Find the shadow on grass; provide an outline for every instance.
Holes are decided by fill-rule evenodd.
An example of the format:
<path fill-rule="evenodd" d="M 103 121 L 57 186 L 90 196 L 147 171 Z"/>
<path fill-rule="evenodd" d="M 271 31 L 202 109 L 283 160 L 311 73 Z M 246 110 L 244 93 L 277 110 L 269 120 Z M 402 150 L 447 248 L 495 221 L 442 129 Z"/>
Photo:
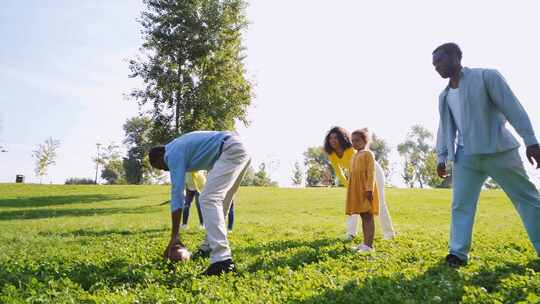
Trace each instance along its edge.
<path fill-rule="evenodd" d="M 307 303 L 311 304 L 320 303 L 458 303 L 464 292 L 464 288 L 462 280 L 458 272 L 441 263 L 433 266 L 428 269 L 422 274 L 412 278 L 408 278 L 403 274 L 399 273 L 390 277 L 368 277 L 364 279 L 351 280 L 340 289 L 323 289 L 321 293 L 307 299 L 290 301 L 291 303 L 302 304 Z"/>
<path fill-rule="evenodd" d="M 155 276 L 157 271 L 162 273 L 165 270 L 166 264 L 160 263 L 157 258 L 153 263 L 133 265 L 126 258 L 120 257 L 116 257 L 106 261 L 90 262 L 77 261 L 72 263 L 64 261 L 47 261 L 39 264 L 33 263 L 27 261 L 23 263 L 14 263 L 7 261 L 2 261 L 0 264 L 3 270 L 0 274 L 0 290 L 7 284 L 18 286 L 33 285 L 29 282 L 35 281 L 45 283 L 66 278 L 78 284 L 85 290 L 99 289 L 117 286 L 131 286 L 144 283 L 147 278 Z M 156 269 L 161 266 L 164 269 Z"/>
<path fill-rule="evenodd" d="M 129 208 L 98 208 L 68 209 L 46 208 L 22 210 L 10 211 L 4 211 L 0 212 L 0 221 L 22 220 L 31 219 L 58 218 L 56 217 L 76 217 L 93 216 L 117 214 L 118 213 L 132 214 L 151 213 L 161 211 L 155 206 L 139 206 L 141 207 Z"/>
<path fill-rule="evenodd" d="M 523 274 L 540 270 L 540 261 L 534 261 L 524 265 L 510 263 L 491 270 L 485 269 L 469 280 L 465 280 L 458 271 L 448 267 L 442 261 L 438 264 L 434 265 L 421 274 L 411 278 L 399 273 L 389 277 L 384 276 L 374 277 L 368 277 L 364 279 L 351 280 L 339 289 L 328 288 L 323 290 L 318 294 L 307 299 L 290 301 L 290 303 L 303 304 L 328 303 L 459 303 L 464 295 L 466 285 L 474 285 L 481 287 L 489 286 L 488 292 L 500 289 L 502 280 L 512 274 Z M 526 301 L 529 291 L 521 286 L 515 286 L 505 294 L 503 299 L 498 296 L 497 300 L 507 303 L 515 303 L 521 301 Z M 481 302 L 487 300 L 484 298 L 475 299 Z"/>
<path fill-rule="evenodd" d="M 38 207 L 56 206 L 60 205 L 75 204 L 85 204 L 106 201 L 110 201 L 130 199 L 135 198 L 135 197 L 113 195 L 97 194 L 90 194 L 88 195 L 75 195 L 53 196 L 24 197 L 12 199 L 0 199 L 0 208 L 4 207 L 11 208 Z"/>
<path fill-rule="evenodd" d="M 154 228 L 156 229 L 136 230 L 103 230 L 81 229 L 73 231 L 59 233 L 53 232 L 39 232 L 38 235 L 48 237 L 52 236 L 55 237 L 104 237 L 117 236 L 140 235 L 145 235 L 160 234 L 165 231 L 170 230 L 167 228 Z"/>
<path fill-rule="evenodd" d="M 248 272 L 256 272 L 260 270 L 267 271 L 271 271 L 281 267 L 287 267 L 296 270 L 309 264 L 315 263 L 328 258 L 337 258 L 342 255 L 350 254 L 351 251 L 345 246 L 341 240 L 337 239 L 316 239 L 318 240 L 307 241 L 295 240 L 275 241 L 256 245 L 235 250 L 241 253 L 258 257 L 256 261 L 248 267 Z M 290 253 L 291 250 L 296 252 Z"/>

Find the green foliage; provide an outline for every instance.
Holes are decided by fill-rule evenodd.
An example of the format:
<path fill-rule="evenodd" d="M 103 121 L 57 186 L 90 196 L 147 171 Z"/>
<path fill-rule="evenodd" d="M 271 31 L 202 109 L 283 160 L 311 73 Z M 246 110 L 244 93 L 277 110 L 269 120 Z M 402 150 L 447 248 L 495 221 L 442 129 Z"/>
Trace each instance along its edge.
<path fill-rule="evenodd" d="M 252 166 L 250 165 L 249 165 L 243 178 L 241 182 L 241 186 L 254 186 L 255 172 Z"/>
<path fill-rule="evenodd" d="M 73 177 L 66 179 L 65 184 L 68 185 L 82 185 L 95 184 L 95 183 L 94 179 L 90 178 L 84 178 Z"/>
<path fill-rule="evenodd" d="M 107 162 L 102 171 L 101 177 L 106 180 L 108 184 L 112 185 L 113 184 L 126 184 L 124 169 L 122 161 L 118 159 L 114 159 Z"/>
<path fill-rule="evenodd" d="M 384 172 L 386 179 L 388 179 L 391 173 L 389 158 L 390 148 L 385 140 L 376 136 L 376 134 L 372 134 L 372 140 L 370 144 L 370 150 L 374 153 L 376 161 L 380 164 Z"/>
<path fill-rule="evenodd" d="M 307 186 L 311 187 L 320 186 L 329 186 L 333 185 L 336 178 L 336 176 L 333 170 L 327 155 L 322 146 L 318 147 L 309 147 L 306 152 L 303 153 L 304 157 L 304 164 L 307 169 L 306 176 L 306 180 Z"/>
<path fill-rule="evenodd" d="M 271 180 L 271 179 L 266 170 L 266 164 L 262 162 L 259 166 L 259 171 L 255 172 L 253 182 L 253 186 L 266 187 L 276 187 L 278 186 L 277 182 Z"/>
<path fill-rule="evenodd" d="M 151 133 L 154 142 L 165 143 L 181 134 L 195 130 L 233 130 L 235 118 L 247 125 L 247 108 L 251 102 L 251 84 L 245 79 L 243 61 L 245 57 L 241 43 L 241 34 L 247 25 L 245 10 L 246 3 L 242 0 L 193 0 L 187 1 L 165 0 L 145 0 L 146 9 L 142 14 L 140 20 L 144 41 L 140 57 L 130 61 L 131 77 L 141 78 L 145 84 L 145 88 L 135 90 L 129 95 L 141 105 L 151 102 L 153 126 Z"/>
<path fill-rule="evenodd" d="M 125 144 L 128 150 L 128 155 L 123 160 L 123 175 L 126 182 L 130 184 L 144 184 L 161 183 L 164 179 L 162 171 L 154 168 L 150 165 L 148 158 L 147 153 L 154 144 L 152 141 L 152 119 L 146 116 L 139 116 L 128 119 L 125 123 L 123 127 L 125 134 L 124 144 Z"/>
<path fill-rule="evenodd" d="M 160 204 L 169 198 L 170 188 L 166 186 L 52 186 L 2 184 L 0 188 L 0 245 L 0 303 L 537 303 L 540 295 L 540 264 L 512 205 L 501 191 L 486 190 L 482 192 L 474 231 L 472 257 L 468 266 L 455 270 L 444 266 L 443 258 L 447 251 L 451 190 L 386 189 L 387 200 L 398 236 L 394 241 L 383 241 L 377 221 L 375 242 L 376 252 L 370 256 L 360 256 L 349 249 L 353 244 L 341 240 L 344 230 L 344 188 L 307 188 L 299 189 L 242 187 L 235 200 L 236 216 L 235 232 L 229 235 L 235 261 L 241 274 L 237 276 L 207 277 L 199 275 L 209 264 L 208 259 L 194 259 L 184 264 L 173 264 L 162 261 L 160 256 L 168 240 L 170 211 L 169 206 Z M 181 237 L 191 251 L 195 251 L 204 238 L 204 231 L 196 229 L 197 221 L 191 221 L 189 229 L 181 231 Z"/>
<path fill-rule="evenodd" d="M 302 170 L 299 163 L 297 162 L 296 161 L 294 165 L 293 172 L 292 181 L 294 186 L 301 186 L 303 183 L 303 175 Z"/>
<path fill-rule="evenodd" d="M 101 167 L 101 177 L 106 180 L 108 184 L 121 184 L 125 183 L 125 174 L 121 159 L 120 148 L 116 143 L 112 142 L 102 148 L 101 149 L 102 144 L 97 143 L 98 150 L 98 154 L 93 160 L 98 168 Z"/>
<path fill-rule="evenodd" d="M 432 170 L 432 164 L 427 162 L 433 160 L 429 157 L 433 157 L 433 148 L 430 142 L 432 140 L 433 136 L 429 130 L 419 125 L 413 125 L 411 130 L 407 135 L 407 139 L 402 143 L 398 145 L 398 151 L 404 160 L 404 171 L 402 176 L 406 184 L 413 188 L 416 182 L 421 188 L 432 183 L 436 183 L 437 179 L 436 172 Z"/>
<path fill-rule="evenodd" d="M 42 181 L 43 176 L 47 175 L 47 171 L 50 166 L 55 164 L 57 156 L 57 151 L 60 145 L 59 141 L 54 139 L 52 138 L 47 139 L 44 143 L 39 145 L 37 150 L 32 151 L 32 155 L 36 162 L 34 171 L 36 176 L 40 178 L 40 184 Z"/>
<path fill-rule="evenodd" d="M 439 177 L 437 173 L 437 168 L 438 164 L 437 155 L 435 151 L 436 150 L 431 150 L 428 154 L 425 161 L 424 167 L 425 183 L 431 187 L 434 188 L 440 188 L 444 181 L 444 179 Z"/>

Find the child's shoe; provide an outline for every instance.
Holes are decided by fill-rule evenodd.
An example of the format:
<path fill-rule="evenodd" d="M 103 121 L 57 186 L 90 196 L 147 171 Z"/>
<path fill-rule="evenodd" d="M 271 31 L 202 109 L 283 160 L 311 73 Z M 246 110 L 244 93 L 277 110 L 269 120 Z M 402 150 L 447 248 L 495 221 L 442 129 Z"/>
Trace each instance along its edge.
<path fill-rule="evenodd" d="M 362 244 L 358 246 L 357 253 L 362 255 L 369 254 L 373 253 L 375 251 L 374 248 L 368 246 L 364 244 Z"/>
<path fill-rule="evenodd" d="M 344 238 L 344 241 L 352 241 L 355 237 L 355 235 L 347 234 L 346 234 Z"/>

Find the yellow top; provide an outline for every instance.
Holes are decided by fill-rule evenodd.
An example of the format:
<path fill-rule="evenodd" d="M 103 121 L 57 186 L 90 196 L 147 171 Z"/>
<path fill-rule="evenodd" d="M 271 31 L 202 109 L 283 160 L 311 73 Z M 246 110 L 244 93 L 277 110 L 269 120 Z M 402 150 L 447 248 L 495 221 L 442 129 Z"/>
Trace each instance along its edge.
<path fill-rule="evenodd" d="M 186 184 L 186 188 L 189 190 L 195 190 L 200 193 L 201 193 L 204 187 L 206 182 L 206 178 L 204 172 L 205 171 L 194 171 L 192 172 L 188 172 L 187 171 L 185 180 Z"/>
<path fill-rule="evenodd" d="M 356 152 L 355 148 L 350 147 L 345 149 L 341 158 L 333 151 L 328 157 L 337 177 L 338 177 L 342 184 L 348 187 L 348 180 L 350 176 L 349 169 L 351 165 L 351 161 Z"/>
<path fill-rule="evenodd" d="M 347 190 L 347 195 L 346 214 L 352 214 L 369 212 L 375 215 L 379 214 L 379 193 L 375 178 L 375 160 L 373 152 L 367 150 L 358 152 L 353 158 L 351 165 L 349 186 Z M 372 195 L 373 199 L 370 201 L 366 198 L 365 191 L 372 191 Z"/>

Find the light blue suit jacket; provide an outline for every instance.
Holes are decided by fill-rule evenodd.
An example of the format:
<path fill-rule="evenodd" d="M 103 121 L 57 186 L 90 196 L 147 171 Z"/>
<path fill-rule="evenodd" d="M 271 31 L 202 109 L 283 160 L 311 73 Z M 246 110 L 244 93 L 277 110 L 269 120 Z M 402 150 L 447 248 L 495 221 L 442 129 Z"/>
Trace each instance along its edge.
<path fill-rule="evenodd" d="M 507 120 L 522 138 L 527 146 L 538 143 L 529 118 L 524 109 L 500 73 L 492 69 L 472 69 L 463 67 L 459 84 L 459 94 L 462 117 L 464 153 L 468 155 L 479 154 L 488 154 L 506 151 L 519 147 L 519 143 L 505 126 Z M 439 111 L 440 117 L 436 147 L 439 163 L 454 160 L 456 147 L 456 137 L 457 127 L 446 100 L 449 87 L 447 86 L 439 96 Z"/>

